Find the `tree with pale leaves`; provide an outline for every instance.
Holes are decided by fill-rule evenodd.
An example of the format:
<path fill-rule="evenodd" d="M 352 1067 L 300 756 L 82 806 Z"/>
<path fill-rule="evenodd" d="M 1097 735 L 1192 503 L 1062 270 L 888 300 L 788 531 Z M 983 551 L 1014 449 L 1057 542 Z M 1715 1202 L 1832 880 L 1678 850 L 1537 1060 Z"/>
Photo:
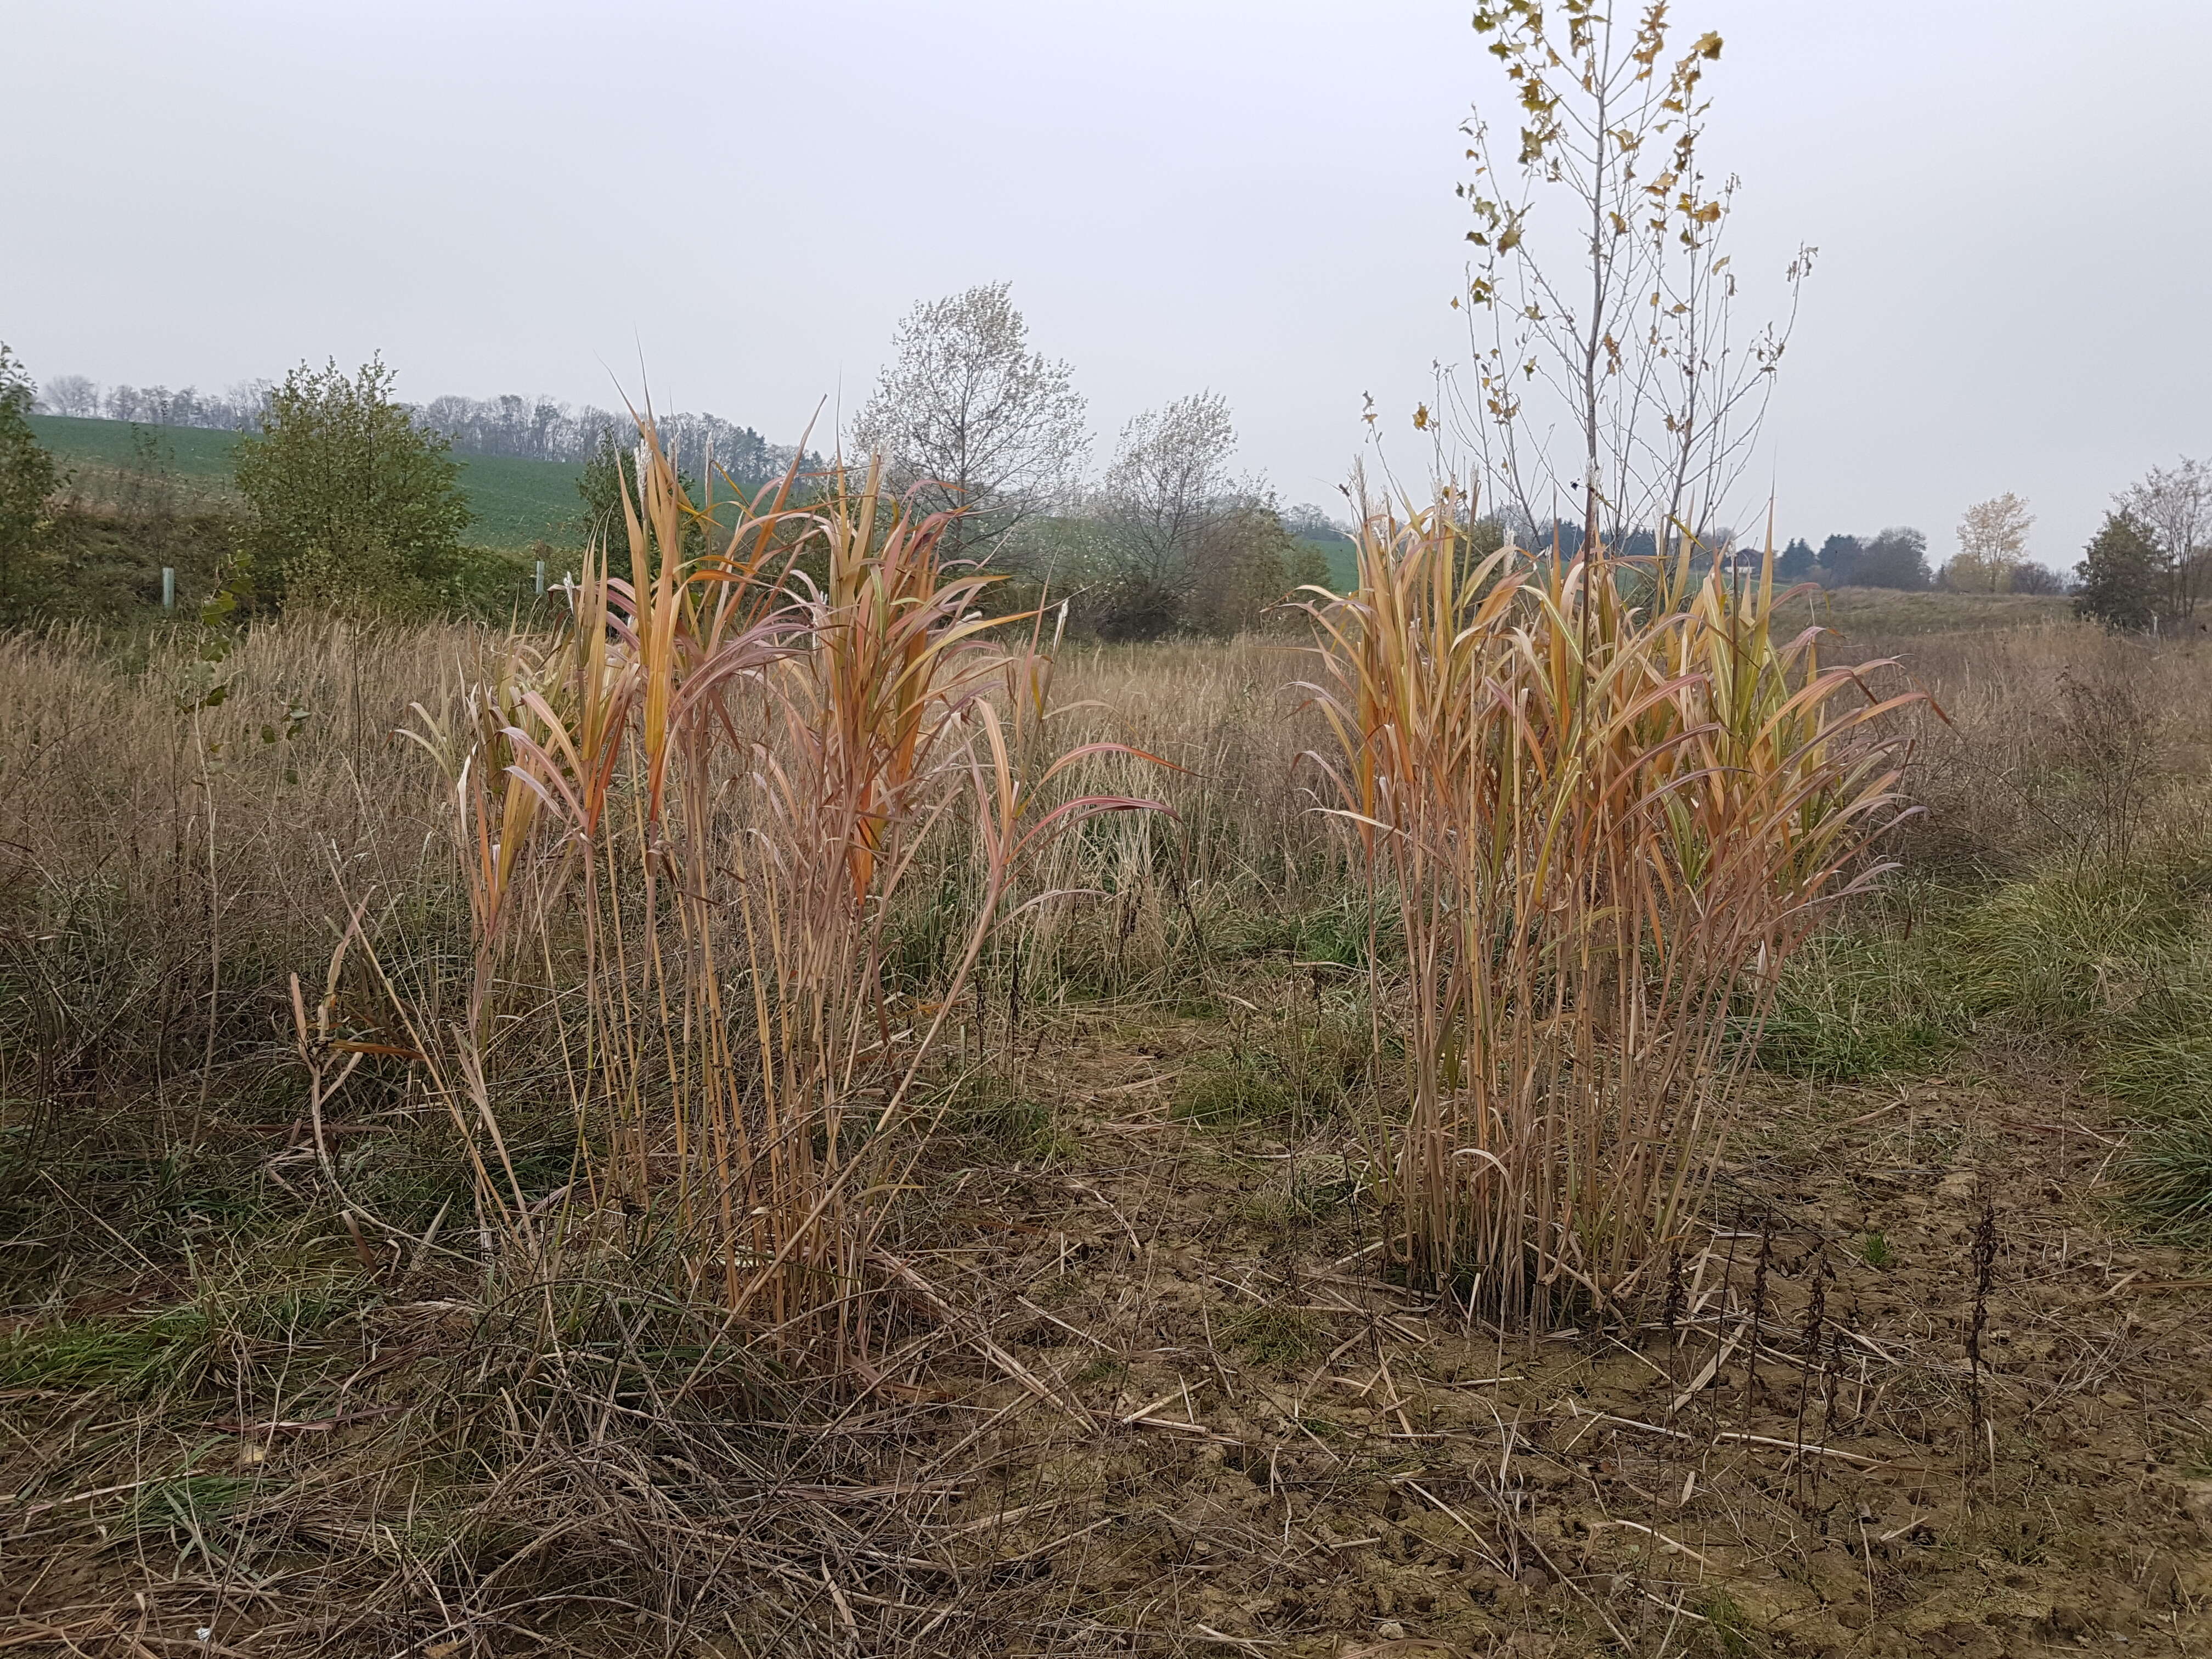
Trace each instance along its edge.
<path fill-rule="evenodd" d="M 1958 526 L 1959 552 L 1945 565 L 1944 585 L 1958 591 L 2001 592 L 2010 591 L 2016 574 L 2028 562 L 2027 540 L 2034 519 L 2021 499 L 2010 491 L 1967 507 Z"/>
<path fill-rule="evenodd" d="M 1263 483 L 1234 471 L 1237 434 L 1228 403 L 1218 394 L 1201 391 L 1136 416 L 1121 428 L 1113 460 L 1094 497 L 1093 516 L 1105 550 L 1106 573 L 1082 608 L 1103 635 L 1114 638 L 1152 638 L 1183 629 L 1226 635 L 1252 626 L 1302 583 L 1328 580 L 1327 556 L 1300 541 Z M 1300 524 L 1328 523 L 1315 509 L 1291 510 Z"/>
<path fill-rule="evenodd" d="M 1242 492 L 1230 469 L 1237 436 L 1225 398 L 1199 392 L 1134 416 L 1121 428 L 1114 459 L 1103 482 L 1103 518 L 1110 527 L 1125 572 L 1139 581 L 1168 590 L 1187 586 L 1205 532 L 1230 508 L 1231 499 Z"/>
<path fill-rule="evenodd" d="M 1723 50 L 1717 33 L 1680 43 L 1662 3 L 1632 9 L 1525 0 L 1481 0 L 1472 23 L 1503 69 L 1500 107 L 1510 107 L 1510 143 L 1498 143 L 1480 114 L 1464 124 L 1471 176 L 1458 187 L 1474 222 L 1464 234 L 1474 252 L 1459 306 L 1469 318 L 1472 380 L 1447 377 L 1438 398 L 1481 475 L 1486 505 L 1537 526 L 1578 517 L 1585 548 L 1624 546 L 1638 532 L 1708 539 L 1747 465 L 1814 250 L 1802 247 L 1784 276 L 1784 315 L 1744 342 L 1732 332 L 1739 273 L 1723 244 L 1736 179 L 1708 177 L 1701 152 L 1708 107 L 1703 77 Z M 1436 428 L 1438 416 L 1425 404 L 1414 414 L 1416 429 Z"/>
<path fill-rule="evenodd" d="M 987 553 L 1064 492 L 1079 473 L 1088 447 L 1085 399 L 1073 388 L 1071 365 L 1030 349 L 1026 320 L 1011 301 L 1009 283 L 977 285 L 953 296 L 915 306 L 897 327 L 894 357 L 849 429 L 849 446 L 857 456 L 881 455 L 896 486 L 912 492 L 923 510 L 963 509 L 944 540 L 947 555 L 970 557 Z"/>

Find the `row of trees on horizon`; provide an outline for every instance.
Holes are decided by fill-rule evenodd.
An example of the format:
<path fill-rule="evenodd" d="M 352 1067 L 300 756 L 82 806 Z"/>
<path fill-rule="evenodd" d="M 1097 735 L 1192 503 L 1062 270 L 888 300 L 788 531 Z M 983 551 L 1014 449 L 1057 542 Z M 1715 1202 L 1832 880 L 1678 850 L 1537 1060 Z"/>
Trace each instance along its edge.
<path fill-rule="evenodd" d="M 1236 431 L 1227 400 L 1210 392 L 1190 392 L 1126 423 L 1102 477 L 1088 478 L 1087 403 L 1073 387 L 1071 366 L 1029 349 L 1026 321 L 1000 283 L 915 307 L 898 327 L 892 362 L 841 441 L 845 454 L 881 456 L 890 484 L 926 512 L 960 507 L 945 541 L 953 558 L 988 558 L 1023 589 L 1068 597 L 1080 624 L 1108 638 L 1156 637 L 1177 631 L 1233 632 L 1303 584 L 1329 580 L 1328 558 L 1312 544 L 1344 534 L 1318 507 L 1283 507 L 1264 481 L 1236 470 Z M 269 436 L 311 423 L 351 433 L 378 431 L 381 466 L 399 465 L 394 413 L 436 454 L 502 454 L 580 462 L 579 531 L 620 545 L 619 492 L 629 473 L 635 422 L 595 408 L 574 412 L 550 399 L 442 398 L 417 407 L 392 398 L 390 372 L 374 361 L 354 377 L 303 366 L 278 384 L 248 383 L 220 398 L 98 387 L 81 376 L 58 376 L 38 397 L 46 411 L 227 428 L 247 434 L 238 476 L 244 490 Z M 692 478 L 754 491 L 792 467 L 818 476 L 825 463 L 715 416 L 678 415 L 659 420 L 659 439 Z M 384 565 L 362 548 L 416 549 L 399 559 L 416 580 L 432 580 L 465 529 L 465 518 L 425 542 L 420 522 L 450 523 L 443 508 L 407 526 L 358 532 L 325 524 L 288 558 L 300 570 L 329 564 L 337 543 L 359 544 L 341 562 Z M 381 489 L 356 492 L 364 499 L 397 499 Z M 281 558 L 264 558 L 268 588 Z"/>
<path fill-rule="evenodd" d="M 1039 416 L 1038 397 L 1065 387 L 1066 370 L 1024 350 L 1024 325 L 1000 284 L 917 313 L 902 331 L 900 356 L 848 440 L 849 451 L 884 454 L 890 483 L 926 512 L 960 506 L 945 539 L 951 557 L 986 559 L 1017 578 L 1007 598 L 1045 592 L 1072 601 L 1078 626 L 1113 639 L 1236 630 L 1302 584 L 1329 580 L 1328 557 L 1301 538 L 1340 534 L 1316 507 L 1279 512 L 1262 484 L 1232 472 L 1235 431 L 1225 399 L 1194 393 L 1130 423 L 1103 482 L 1086 488 L 1071 465 L 1081 446 Z M 374 359 L 355 374 L 303 365 L 264 392 L 237 447 L 233 480 L 247 510 L 233 530 L 222 586 L 251 602 L 452 604 L 483 561 L 467 550 L 470 511 L 451 439 L 417 409 L 393 397 L 392 371 Z M 11 366 L 9 399 L 24 453 L 23 484 L 43 533 L 20 538 L 7 586 L 29 602 L 75 564 L 88 530 L 83 503 L 40 509 L 69 480 L 20 418 L 35 404 L 83 407 L 82 398 L 46 397 Z M 711 463 L 720 483 L 755 489 L 796 465 L 803 495 L 830 486 L 821 457 L 775 451 L 725 423 L 681 416 L 661 422 L 660 439 L 696 482 Z M 633 471 L 634 423 L 604 425 L 579 471 L 575 542 L 596 536 L 626 565 L 618 500 Z M 173 507 L 150 514 L 118 501 L 133 531 L 171 536 Z M 1080 422 L 1079 398 L 1044 413 Z M 157 433 L 143 427 L 143 455 L 158 458 Z"/>
<path fill-rule="evenodd" d="M 577 408 L 546 395 L 504 394 L 487 399 L 447 394 L 419 404 L 402 404 L 421 425 L 445 438 L 453 453 L 573 464 L 588 461 L 609 437 L 623 441 L 635 434 L 633 416 L 587 404 Z M 34 412 L 77 418 L 101 418 L 143 424 L 247 432 L 259 430 L 279 382 L 264 379 L 238 382 L 220 394 L 123 384 L 106 387 L 82 374 L 56 375 L 39 389 Z M 711 413 L 677 413 L 653 417 L 660 441 L 672 451 L 713 454 L 732 477 L 750 480 L 775 476 L 798 453 L 795 447 L 772 443 L 755 429 Z"/>
<path fill-rule="evenodd" d="M 926 510 L 962 508 L 945 539 L 952 556 L 980 559 L 1076 604 L 1079 623 L 1106 638 L 1148 638 L 1181 631 L 1233 632 L 1302 585 L 1329 580 L 1326 544 L 1346 539 L 1346 526 L 1318 505 L 1284 506 L 1264 478 L 1236 468 L 1237 431 L 1227 400 L 1208 390 L 1186 393 L 1123 424 L 1103 472 L 1091 477 L 1088 408 L 1068 364 L 1030 349 L 1026 321 L 1001 282 L 915 306 L 899 324 L 891 360 L 837 444 L 845 454 L 880 456 L 891 485 Z M 2012 493 L 1970 507 L 1957 529 L 1958 551 L 1936 568 L 1925 534 L 1912 526 L 1788 542 L 1777 558 L 1778 576 L 1832 586 L 2020 593 L 2075 592 L 2082 614 L 2126 629 L 2187 621 L 2212 586 L 2212 467 L 2185 459 L 2173 469 L 2155 468 L 2124 491 L 2069 582 L 2028 555 L 2033 515 Z M 158 388 L 100 387 L 82 375 L 60 375 L 38 389 L 18 372 L 18 405 L 56 414 L 232 429 L 260 438 L 306 422 L 383 432 L 408 431 L 434 455 L 495 455 L 582 464 L 578 530 L 620 543 L 616 502 L 637 427 L 632 416 L 546 398 L 442 397 L 416 406 L 395 398 L 390 371 L 374 361 L 354 377 L 301 367 L 282 382 L 245 382 L 216 398 Z M 792 468 L 818 475 L 824 462 L 712 414 L 658 416 L 659 440 L 695 478 L 707 469 L 752 491 Z M 1578 545 L 1577 524 L 1492 523 L 1487 541 L 1510 532 L 1522 546 Z M 469 514 L 450 477 L 451 504 L 429 516 L 451 529 L 432 539 L 459 546 Z M 1718 556 L 1746 558 L 1725 529 L 1706 537 Z M 1655 539 L 1645 531 L 1624 538 L 1620 552 L 1650 555 Z M 349 535 L 325 526 L 320 558 Z M 393 544 L 389 526 L 371 538 Z"/>

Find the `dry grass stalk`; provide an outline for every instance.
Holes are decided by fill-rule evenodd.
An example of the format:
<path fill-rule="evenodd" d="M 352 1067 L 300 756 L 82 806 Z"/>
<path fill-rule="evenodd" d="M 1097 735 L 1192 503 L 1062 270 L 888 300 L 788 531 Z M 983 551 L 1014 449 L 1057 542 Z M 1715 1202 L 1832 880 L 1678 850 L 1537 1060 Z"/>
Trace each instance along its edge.
<path fill-rule="evenodd" d="M 1345 598 L 1314 599 L 1322 677 L 1311 690 L 1337 743 L 1325 762 L 1379 895 L 1398 904 L 1408 955 L 1401 988 L 1407 1107 L 1382 1155 L 1401 1227 L 1391 1249 L 1407 1272 L 1500 1317 L 1544 1322 L 1572 1302 L 1601 1308 L 1638 1290 L 1696 1216 L 1729 1127 L 1736 1085 L 1782 960 L 1826 902 L 1872 878 L 1860 855 L 1895 807 L 1903 741 L 1878 723 L 1919 696 L 1863 696 L 1859 670 L 1820 666 L 1814 630 L 1779 637 L 1771 565 L 1748 583 L 1606 556 L 1534 558 L 1510 545 L 1481 560 L 1467 550 L 1459 501 L 1370 524 L 1360 537 L 1358 583 Z"/>
<path fill-rule="evenodd" d="M 939 560 L 946 516 L 914 514 L 886 495 L 878 470 L 835 476 L 824 499 L 802 513 L 788 505 L 791 483 L 741 509 L 723 551 L 686 561 L 684 539 L 714 515 L 690 501 L 647 428 L 627 509 L 632 582 L 592 558 L 570 595 L 573 623 L 550 649 L 519 639 L 451 726 L 424 713 L 416 736 L 445 766 L 468 860 L 476 957 L 470 1020 L 416 1039 L 444 1059 L 440 1085 L 465 1132 L 497 1154 L 481 1164 L 483 1198 L 531 1252 L 592 1247 L 613 1226 L 672 1243 L 690 1287 L 799 1340 L 830 1334 L 848 1352 L 851 1304 L 890 1200 L 909 1178 L 933 1122 L 917 1105 L 916 1081 L 1026 859 L 1064 829 L 1096 813 L 1150 805 L 1133 798 L 1079 797 L 1042 808 L 1042 793 L 1064 769 L 1112 744 L 1045 756 L 1039 735 L 1050 675 L 1034 629 L 1027 649 L 994 645 L 974 602 L 991 577 Z M 558 1239 L 544 1239 L 501 1149 L 492 1079 L 498 1051 L 529 1029 L 511 975 L 527 954 L 544 964 L 543 998 L 569 1079 L 586 1166 Z M 963 849 L 981 878 L 966 930 L 934 1002 L 905 1001 L 884 973 L 898 894 L 932 840 Z M 580 960 L 580 1012 L 560 963 L 571 917 Z"/>

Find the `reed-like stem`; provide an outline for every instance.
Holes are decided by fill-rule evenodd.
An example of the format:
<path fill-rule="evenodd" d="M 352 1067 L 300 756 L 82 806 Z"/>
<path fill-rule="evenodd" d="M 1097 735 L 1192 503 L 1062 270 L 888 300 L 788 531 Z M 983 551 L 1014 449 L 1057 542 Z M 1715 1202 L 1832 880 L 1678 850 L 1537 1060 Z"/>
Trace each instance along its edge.
<path fill-rule="evenodd" d="M 1610 557 L 1468 553 L 1462 502 L 1365 526 L 1353 591 L 1311 601 L 1322 672 L 1310 689 L 1336 739 L 1323 763 L 1380 902 L 1398 904 L 1407 954 L 1401 975 L 1373 963 L 1378 1003 L 1395 1009 L 1404 1047 L 1405 1109 L 1376 1147 L 1397 1217 L 1391 1251 L 1406 1272 L 1498 1317 L 1541 1323 L 1571 1304 L 1604 1307 L 1633 1293 L 1696 1219 L 1733 1116 L 1738 1082 L 1781 963 L 1825 903 L 1879 872 L 1863 867 L 1863 848 L 1895 807 L 1902 740 L 1872 724 L 1913 697 L 1863 697 L 1858 671 L 1819 669 L 1813 632 L 1778 640 L 1771 565 L 1754 583 Z"/>
<path fill-rule="evenodd" d="M 939 559 L 947 516 L 912 514 L 886 492 L 878 470 L 836 475 L 804 511 L 790 504 L 796 477 L 740 508 L 721 551 L 686 559 L 683 550 L 716 515 L 693 502 L 644 427 L 633 498 L 625 500 L 631 580 L 588 556 L 556 643 L 517 638 L 450 723 L 422 712 L 416 737 L 447 769 L 470 887 L 475 960 L 468 1021 L 443 1034 L 416 1032 L 467 1132 L 496 1133 L 495 1054 L 521 1025 L 514 962 L 532 953 L 544 964 L 538 994 L 566 1062 L 584 1163 L 561 1237 L 586 1248 L 611 1230 L 672 1244 L 690 1287 L 796 1342 L 854 1352 L 849 1308 L 890 1200 L 909 1177 L 933 1127 L 916 1090 L 949 1008 L 973 972 L 1018 870 L 1039 845 L 1086 816 L 1150 803 L 1091 795 L 1042 809 L 1040 793 L 1065 766 L 1110 744 L 1047 756 L 1041 734 L 1050 675 L 1037 626 L 1025 647 L 998 645 L 975 602 L 991 577 Z M 924 847 L 949 842 L 980 870 L 980 896 L 927 1018 L 904 1004 L 886 979 L 887 927 Z"/>

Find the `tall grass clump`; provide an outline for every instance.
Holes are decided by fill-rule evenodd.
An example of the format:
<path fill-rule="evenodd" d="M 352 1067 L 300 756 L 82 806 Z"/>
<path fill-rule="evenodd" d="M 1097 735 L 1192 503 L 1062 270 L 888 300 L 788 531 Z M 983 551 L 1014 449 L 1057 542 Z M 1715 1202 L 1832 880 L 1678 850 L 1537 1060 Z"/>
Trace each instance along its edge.
<path fill-rule="evenodd" d="M 719 551 L 687 557 L 686 538 L 714 532 L 714 504 L 695 505 L 648 431 L 626 507 L 630 581 L 592 557 L 570 594 L 572 622 L 550 647 L 520 639 L 450 715 L 423 714 L 417 735 L 446 770 L 471 890 L 475 955 L 466 1017 L 433 1031 L 410 1015 L 410 1032 L 475 1152 L 479 1201 L 543 1272 L 607 1245 L 673 1264 L 687 1295 L 711 1299 L 790 1345 L 854 1352 L 855 1306 L 890 1200 L 909 1182 L 935 1121 L 918 1080 L 1030 854 L 1067 825 L 1137 800 L 1083 796 L 1043 804 L 1058 773 L 1102 746 L 1043 753 L 1044 672 L 1036 648 L 997 647 L 975 602 L 988 577 L 939 557 L 949 518 L 913 513 L 886 494 L 878 473 L 838 475 L 804 512 L 783 489 L 741 505 Z M 555 1050 L 576 1124 L 579 1167 L 556 1206 L 517 1182 L 501 1130 L 500 1075 L 534 1046 Z M 898 989 L 895 918 L 914 871 L 943 866 L 948 845 L 966 857 L 975 885 L 932 998 Z"/>
<path fill-rule="evenodd" d="M 1572 1303 L 1602 1309 L 1650 1286 L 1649 1266 L 1683 1241 L 1700 1207 L 1730 1124 L 1746 1052 L 1732 1031 L 1764 1016 L 1783 961 L 1828 902 L 1874 878 L 1862 854 L 1895 810 L 1903 741 L 1880 722 L 1917 695 L 1865 696 L 1857 670 L 1820 666 L 1815 629 L 1781 636 L 1771 568 L 1741 585 L 1680 563 L 1469 550 L 1459 501 L 1433 510 L 1370 521 L 1360 536 L 1357 585 L 1342 598 L 1315 597 L 1320 674 L 1310 690 L 1335 738 L 1323 763 L 1377 894 L 1395 899 L 1406 947 L 1401 981 L 1375 990 L 1401 1025 L 1405 1106 L 1377 1149 L 1397 1221 L 1389 1254 L 1412 1279 L 1454 1290 L 1492 1316 L 1540 1323 Z"/>

